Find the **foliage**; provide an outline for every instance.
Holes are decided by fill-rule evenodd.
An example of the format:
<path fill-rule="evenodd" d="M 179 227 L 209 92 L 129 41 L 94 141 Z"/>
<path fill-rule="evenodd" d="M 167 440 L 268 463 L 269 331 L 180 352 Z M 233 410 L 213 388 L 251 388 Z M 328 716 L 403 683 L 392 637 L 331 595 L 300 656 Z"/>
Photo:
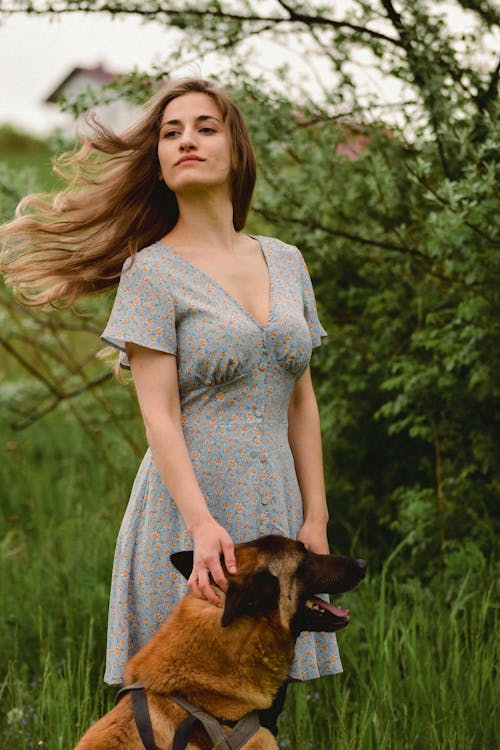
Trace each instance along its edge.
<path fill-rule="evenodd" d="M 0 218 L 8 218 L 7 209 L 10 209 L 13 201 L 18 199 L 18 192 L 16 186 L 31 190 L 53 190 L 57 183 L 55 176 L 50 174 L 50 166 L 53 153 L 52 146 L 52 139 L 44 141 L 16 129 L 9 125 L 1 125 L 0 130 Z"/>
<path fill-rule="evenodd" d="M 0 126 L 0 151 L 5 155 L 12 152 L 21 153 L 36 153 L 41 150 L 45 150 L 46 146 L 44 142 L 26 133 L 23 133 L 10 125 L 5 124 Z"/>
<path fill-rule="evenodd" d="M 9 460 L 0 460 L 0 587 L 2 603 L 0 614 L 0 697 L 0 748 L 7 750 L 69 750 L 90 724 L 112 706 L 115 691 L 102 684 L 108 593 L 114 542 L 135 469 L 120 433 L 110 424 L 105 439 L 97 427 L 93 436 L 84 433 L 63 404 L 57 413 L 52 413 L 21 432 L 3 431 L 0 449 Z M 464 579 L 451 599 L 445 586 L 432 590 L 416 580 L 402 580 L 399 568 L 406 547 L 402 545 L 386 562 L 381 573 L 369 576 L 357 590 L 342 597 L 341 605 L 351 610 L 351 624 L 338 638 L 345 674 L 291 686 L 281 723 L 280 744 L 283 749 L 356 750 L 461 750 L 493 748 L 500 729 L 498 712 L 491 709 L 498 704 L 500 684 L 496 676 L 500 645 L 497 597 L 487 570 L 477 577 L 473 587 Z M 101 458 L 106 445 L 115 463 L 112 471 Z M 139 424 L 131 428 L 140 440 Z"/>
<path fill-rule="evenodd" d="M 479 576 L 493 555 L 498 534 L 499 467 L 495 460 L 499 434 L 498 413 L 499 329 L 498 94 L 499 64 L 479 55 L 484 31 L 498 36 L 499 14 L 492 3 L 455 2 L 466 13 L 467 33 L 449 30 L 442 2 L 401 4 L 353 0 L 343 9 L 332 3 L 212 2 L 169 4 L 155 1 L 105 3 L 108 12 L 140 14 L 185 32 L 184 41 L 163 69 L 175 70 L 176 56 L 216 49 L 231 58 L 231 69 L 223 76 L 248 118 L 259 159 L 260 175 L 250 230 L 278 236 L 301 246 L 314 280 L 323 324 L 329 331 L 331 343 L 314 356 L 314 372 L 323 418 L 327 479 L 334 546 L 367 554 L 377 566 L 400 540 L 407 539 L 400 572 L 430 579 L 438 575 L 455 587 L 470 568 Z M 306 54 L 306 67 L 321 69 L 319 88 L 297 82 L 288 70 L 280 70 L 277 77 L 250 75 L 243 63 L 253 37 L 287 42 L 293 32 L 294 45 Z M 87 339 L 85 377 L 76 360 L 50 365 L 60 382 L 67 380 L 69 389 L 56 385 L 55 402 L 47 392 L 35 393 L 38 402 L 67 403 L 66 394 L 82 390 L 83 407 L 74 406 L 86 425 L 91 394 L 98 394 L 102 367 L 90 356 L 94 350 Z M 44 321 L 45 339 L 31 317 L 14 316 L 8 300 L 8 341 L 16 345 L 31 329 L 30 358 L 38 357 L 38 340 L 52 356 L 58 340 Z M 374 68 L 382 80 L 392 82 L 391 109 L 377 92 L 362 89 L 356 61 Z M 139 73 L 116 83 L 115 90 L 135 100 L 150 90 L 152 83 Z M 101 4 L 73 1 L 52 6 L 30 2 L 30 12 L 99 11 Z M 108 401 L 116 424 L 131 404 L 117 387 L 115 401 Z M 89 306 L 93 331 L 106 313 L 98 299 Z M 11 8 L 28 8 L 20 1 Z"/>
<path fill-rule="evenodd" d="M 499 479 L 496 457 L 498 442 L 499 290 L 498 160 L 496 122 L 484 117 L 489 137 L 475 144 L 470 123 L 456 123 L 447 135 L 455 179 L 446 176 L 437 141 L 424 137 L 407 142 L 400 133 L 370 124 L 369 143 L 356 160 L 347 160 L 338 147 L 351 137 L 351 124 L 332 125 L 318 108 L 303 115 L 319 124 L 305 128 L 296 124 L 289 101 L 252 94 L 247 87 L 245 96 L 254 95 L 250 118 L 265 122 L 266 112 L 273 111 L 272 130 L 280 135 L 272 142 L 254 126 L 264 176 L 254 210 L 268 222 L 268 231 L 302 246 L 314 279 L 323 321 L 332 339 L 317 358 L 315 372 L 324 425 L 329 489 L 335 534 L 344 548 L 351 538 L 386 555 L 397 539 L 410 533 L 411 551 L 409 569 L 425 576 L 442 570 L 445 575 L 460 576 L 456 556 L 446 554 L 467 538 L 479 552 L 465 566 L 492 553 L 496 533 Z"/>

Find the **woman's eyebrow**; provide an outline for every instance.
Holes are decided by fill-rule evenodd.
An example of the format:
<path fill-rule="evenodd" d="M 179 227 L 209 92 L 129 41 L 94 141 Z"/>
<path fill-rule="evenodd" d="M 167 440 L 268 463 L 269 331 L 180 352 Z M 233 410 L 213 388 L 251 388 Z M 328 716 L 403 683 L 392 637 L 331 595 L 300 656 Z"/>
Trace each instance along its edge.
<path fill-rule="evenodd" d="M 207 120 L 214 120 L 220 124 L 223 124 L 218 118 L 212 115 L 200 115 L 195 118 L 195 123 L 203 122 Z M 174 119 L 163 122 L 160 129 L 167 125 L 181 125 L 182 121 L 178 119 Z"/>

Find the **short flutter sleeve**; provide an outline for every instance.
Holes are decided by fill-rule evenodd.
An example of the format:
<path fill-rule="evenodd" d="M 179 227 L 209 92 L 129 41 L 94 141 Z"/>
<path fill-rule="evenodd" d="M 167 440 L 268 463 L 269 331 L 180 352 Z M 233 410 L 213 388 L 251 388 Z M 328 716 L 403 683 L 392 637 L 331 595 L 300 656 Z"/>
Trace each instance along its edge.
<path fill-rule="evenodd" d="M 310 333 L 313 347 L 317 347 L 321 344 L 321 340 L 328 335 L 322 326 L 318 317 L 316 304 L 313 287 L 305 261 L 301 253 L 299 251 L 299 258 L 301 273 L 302 293 L 304 309 L 304 314 Z"/>
<path fill-rule="evenodd" d="M 125 368 L 131 368 L 124 348 L 127 342 L 175 355 L 177 350 L 174 303 L 167 287 L 165 275 L 155 268 L 150 267 L 149 263 L 138 254 L 134 260 L 128 259 L 124 264 L 112 310 L 105 329 L 101 337 L 103 341 L 120 350 L 120 365 Z"/>

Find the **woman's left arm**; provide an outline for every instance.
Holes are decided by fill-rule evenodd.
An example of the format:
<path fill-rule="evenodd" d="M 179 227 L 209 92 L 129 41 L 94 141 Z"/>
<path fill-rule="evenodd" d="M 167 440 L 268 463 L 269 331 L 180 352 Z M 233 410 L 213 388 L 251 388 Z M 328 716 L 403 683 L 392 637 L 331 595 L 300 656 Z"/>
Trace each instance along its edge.
<path fill-rule="evenodd" d="M 304 516 L 304 521 L 297 538 L 311 551 L 321 554 L 329 554 L 327 534 L 328 512 L 324 480 L 319 410 L 313 388 L 309 366 L 306 371 L 296 383 L 292 395 L 288 413 L 288 438 L 294 460 L 296 473 L 302 497 Z"/>

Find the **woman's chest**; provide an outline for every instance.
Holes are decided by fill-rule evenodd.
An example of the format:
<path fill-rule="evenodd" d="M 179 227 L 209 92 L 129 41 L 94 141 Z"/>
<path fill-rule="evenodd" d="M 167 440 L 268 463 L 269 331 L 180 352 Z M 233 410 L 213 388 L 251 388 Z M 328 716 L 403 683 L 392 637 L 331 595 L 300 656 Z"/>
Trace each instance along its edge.
<path fill-rule="evenodd" d="M 185 391 L 204 386 L 219 385 L 250 377 L 262 367 L 279 365 L 284 374 L 298 377 L 306 368 L 310 358 L 312 346 L 310 333 L 304 315 L 303 304 L 300 282 L 283 284 L 279 289 L 273 288 L 270 297 L 270 308 L 267 323 L 260 323 L 254 315 L 218 284 L 207 281 L 195 283 L 186 278 L 178 285 L 174 285 L 173 296 L 177 342 L 177 359 L 180 389 Z"/>
<path fill-rule="evenodd" d="M 208 291 L 218 291 L 221 297 L 232 298 L 233 303 L 247 312 L 259 325 L 265 325 L 269 320 L 272 306 L 271 283 L 270 272 L 265 259 L 261 252 L 260 257 L 254 254 L 238 258 L 213 257 L 208 260 L 199 258 L 193 269 L 193 275 L 196 280 L 195 287 L 201 291 L 209 287 Z M 213 294 L 211 301 L 217 303 L 217 294 Z"/>

